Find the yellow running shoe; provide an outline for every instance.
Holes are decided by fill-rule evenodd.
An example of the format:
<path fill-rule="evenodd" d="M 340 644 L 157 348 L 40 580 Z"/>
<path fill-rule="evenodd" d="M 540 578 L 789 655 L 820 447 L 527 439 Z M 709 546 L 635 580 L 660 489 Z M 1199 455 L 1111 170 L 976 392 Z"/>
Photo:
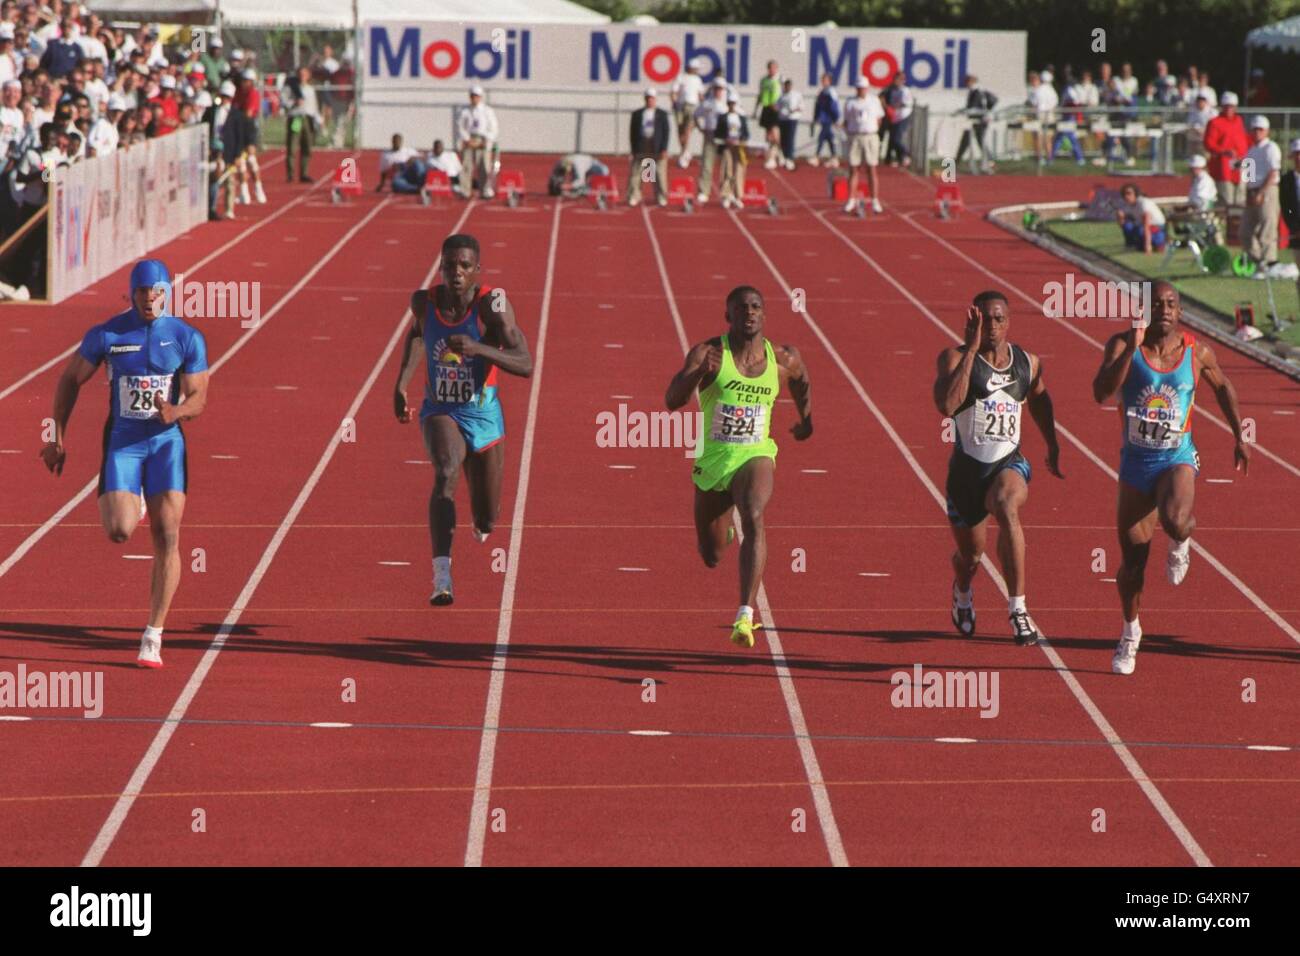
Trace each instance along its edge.
<path fill-rule="evenodd" d="M 756 627 L 751 620 L 741 616 L 734 623 L 730 639 L 732 643 L 745 648 L 752 648 L 755 643 L 754 631 Z"/>

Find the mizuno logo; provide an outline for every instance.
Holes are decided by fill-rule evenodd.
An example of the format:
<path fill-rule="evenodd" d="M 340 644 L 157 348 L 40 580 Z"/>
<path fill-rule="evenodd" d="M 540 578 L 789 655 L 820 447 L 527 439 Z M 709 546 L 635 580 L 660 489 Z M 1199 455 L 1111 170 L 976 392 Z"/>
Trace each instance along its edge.
<path fill-rule="evenodd" d="M 733 379 L 726 383 L 722 388 L 731 389 L 748 394 L 769 395 L 772 391 L 771 387 L 760 386 L 746 383 L 738 379 Z"/>

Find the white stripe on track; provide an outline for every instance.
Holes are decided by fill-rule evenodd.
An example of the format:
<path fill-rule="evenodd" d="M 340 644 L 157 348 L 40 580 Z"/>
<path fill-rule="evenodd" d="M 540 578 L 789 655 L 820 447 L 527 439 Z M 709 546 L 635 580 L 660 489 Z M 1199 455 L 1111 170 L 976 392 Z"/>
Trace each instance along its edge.
<path fill-rule="evenodd" d="M 1036 313 L 1055 322 L 1099 349 L 1104 349 L 1104 343 L 1096 339 L 1063 318 L 1046 315 L 1043 311 L 1043 303 L 1035 299 L 1014 284 L 993 272 L 942 237 L 927 228 L 913 221 L 911 213 L 899 217 L 906 223 L 930 238 L 998 283 L 1006 287 L 1034 307 Z M 1253 443 L 1251 447 L 1296 477 L 1300 477 L 1300 468 L 1258 443 Z M 1202 416 L 1221 430 L 1232 434 L 1231 425 L 1203 405 L 1199 410 Z"/>
<path fill-rule="evenodd" d="M 98 866 L 120 830 L 136 799 L 142 792 L 152 772 L 232 632 L 268 570 L 286 536 L 310 497 L 342 440 L 342 429 L 336 428 L 327 447 L 279 526 L 222 624 L 127 783 L 82 861 L 82 867 Z M 397 344 L 405 333 L 412 314 L 407 308 L 385 348 L 345 414 L 345 418 L 354 419 Z M 391 200 L 380 204 L 349 233 L 361 227 Z M 473 207 L 473 201 L 466 208 L 453 230 L 457 232 Z M 437 259 L 422 283 L 427 286 L 436 272 L 438 264 Z M 332 252 L 315 267 L 323 267 Z"/>
<path fill-rule="evenodd" d="M 1037 644 L 1099 730 L 1116 755 L 1186 851 L 1198 866 L 1213 866 L 1212 862 L 1122 740 L 1045 637 Z M 864 404 L 886 432 L 914 473 L 941 509 L 946 509 L 945 497 L 929 478 L 906 444 L 863 387 L 860 381 L 810 314 L 804 309 L 799 309 L 800 314 L 849 382 Z M 960 341 L 959 337 L 869 256 L 849 241 L 850 247 L 951 338 Z M 749 242 L 788 297 L 792 296 L 792 289 L 740 218 L 730 212 L 733 221 Z M 1005 597 L 1008 593 L 1005 582 L 986 554 L 982 559 L 982 564 Z M 805 203 L 805 207 L 829 229 L 844 239 L 843 234 Z M 1076 444 L 1077 440 L 1061 429 Z"/>
<path fill-rule="evenodd" d="M 249 329 L 215 362 L 210 367 L 209 371 L 212 376 L 282 309 L 284 305 L 300 291 L 347 243 L 352 237 L 387 205 L 393 200 L 389 199 L 381 203 L 356 224 L 318 261 L 316 265 L 288 290 L 262 318 L 257 325 Z M 83 501 L 98 487 L 98 475 L 86 484 L 79 492 L 22 542 L 0 565 L 0 579 L 6 574 L 70 512 Z"/>
<path fill-rule="evenodd" d="M 525 510 L 533 450 L 554 276 L 560 218 L 562 204 L 556 201 L 553 216 L 538 329 L 525 430 L 522 442 L 519 478 L 511 520 L 511 531 L 490 680 L 477 765 L 474 796 L 468 830 L 464 866 L 480 867 L 483 859 L 494 761 L 521 548 Z"/>
<path fill-rule="evenodd" d="M 757 599 L 765 636 L 814 801 L 814 805 L 832 866 L 844 867 L 849 865 L 832 808 L 830 798 L 783 649 L 764 584 L 760 583 Z M 683 355 L 689 352 L 690 345 L 676 301 L 665 262 L 647 210 L 642 207 L 642 219 L 650 239 L 664 292 L 674 323 Z M 733 509 L 733 518 L 738 540 L 741 536 L 740 522 Z"/>
<path fill-rule="evenodd" d="M 312 190 L 310 190 L 279 209 L 271 215 L 253 224 L 223 245 L 180 272 L 188 277 L 214 258 L 226 251 L 306 199 Z M 35 378 L 71 355 L 80 346 L 79 341 L 33 370 L 11 385 L 0 391 L 0 401 Z M 312 185 L 313 191 L 319 183 Z"/>

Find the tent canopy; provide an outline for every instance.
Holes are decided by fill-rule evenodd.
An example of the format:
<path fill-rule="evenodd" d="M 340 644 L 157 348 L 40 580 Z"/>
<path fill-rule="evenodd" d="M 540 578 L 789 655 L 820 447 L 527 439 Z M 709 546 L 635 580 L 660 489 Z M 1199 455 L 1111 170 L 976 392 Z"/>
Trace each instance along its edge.
<path fill-rule="evenodd" d="M 91 6 L 104 19 L 174 22 L 213 22 L 219 8 L 222 23 L 237 28 L 299 27 L 304 28 L 346 30 L 354 27 L 353 0 L 293 0 L 272 4 L 262 0 L 97 0 Z M 479 21 L 525 23 L 609 23 L 611 18 L 567 0 L 355 0 L 359 20 L 460 21 Z"/>
<path fill-rule="evenodd" d="M 1247 34 L 1246 43 L 1247 48 L 1258 48 L 1291 52 L 1300 52 L 1300 16 L 1295 16 L 1269 25 L 1252 30 Z"/>

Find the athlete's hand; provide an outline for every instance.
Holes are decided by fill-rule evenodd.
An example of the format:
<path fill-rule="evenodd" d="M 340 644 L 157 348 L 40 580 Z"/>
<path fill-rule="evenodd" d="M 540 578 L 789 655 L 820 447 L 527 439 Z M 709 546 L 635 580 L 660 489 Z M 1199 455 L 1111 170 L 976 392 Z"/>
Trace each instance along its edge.
<path fill-rule="evenodd" d="M 720 370 L 722 359 L 721 347 L 711 346 L 704 354 L 700 363 L 697 369 L 700 374 L 701 378 L 709 376 L 716 376 Z"/>
<path fill-rule="evenodd" d="M 50 442 L 43 447 L 40 454 L 49 471 L 57 476 L 61 476 L 66 456 L 65 450 L 61 444 Z"/>
<path fill-rule="evenodd" d="M 1062 479 L 1065 477 L 1061 471 L 1059 465 L 1059 461 L 1060 451 L 1059 444 L 1053 444 L 1048 447 L 1046 459 L 1048 470 L 1055 476 Z"/>
<path fill-rule="evenodd" d="M 1239 440 L 1236 444 L 1234 452 L 1234 469 L 1241 471 L 1243 475 L 1247 475 L 1248 471 L 1250 456 L 1249 444 L 1243 440 Z"/>
<path fill-rule="evenodd" d="M 813 427 L 811 419 L 807 419 L 798 421 L 789 431 L 797 441 L 803 441 L 809 438 L 813 433 Z"/>
<path fill-rule="evenodd" d="M 979 308 L 973 305 L 968 308 L 967 318 L 964 335 L 964 340 L 968 350 L 978 352 L 979 348 L 982 343 L 982 333 L 983 317 Z"/>
<path fill-rule="evenodd" d="M 462 334 L 455 334 L 447 337 L 447 344 L 448 350 L 466 358 L 474 357 L 478 352 L 478 342 L 470 336 Z"/>
<path fill-rule="evenodd" d="M 409 423 L 412 418 L 412 412 L 408 405 L 406 393 L 399 389 L 395 389 L 393 398 L 395 415 L 399 423 L 404 424 Z"/>
<path fill-rule="evenodd" d="M 163 423 L 169 425 L 179 420 L 181 416 L 181 410 L 179 406 L 171 404 L 161 397 L 161 392 L 155 398 L 154 404 Z"/>

